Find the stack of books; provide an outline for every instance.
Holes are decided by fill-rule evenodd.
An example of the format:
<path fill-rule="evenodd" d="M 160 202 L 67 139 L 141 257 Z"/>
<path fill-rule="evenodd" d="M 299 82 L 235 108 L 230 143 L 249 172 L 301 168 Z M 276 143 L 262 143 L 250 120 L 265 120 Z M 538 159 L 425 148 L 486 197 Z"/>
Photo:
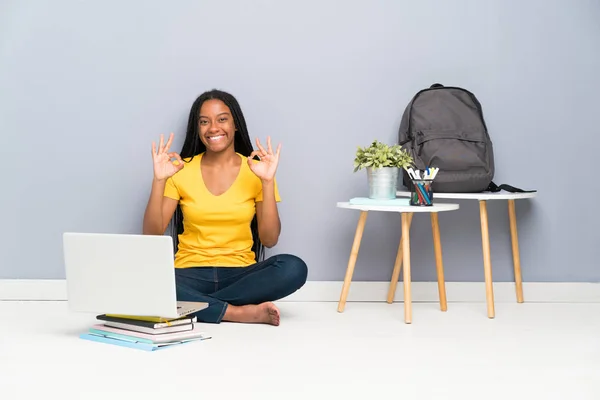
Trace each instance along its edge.
<path fill-rule="evenodd" d="M 102 314 L 95 317 L 103 323 L 94 324 L 88 332 L 80 335 L 82 339 L 144 350 L 153 351 L 195 341 L 208 339 L 212 337 L 201 331 L 201 327 L 195 324 L 197 318 L 189 316 L 175 319 L 169 319 L 158 317 L 150 317 L 106 314 Z"/>

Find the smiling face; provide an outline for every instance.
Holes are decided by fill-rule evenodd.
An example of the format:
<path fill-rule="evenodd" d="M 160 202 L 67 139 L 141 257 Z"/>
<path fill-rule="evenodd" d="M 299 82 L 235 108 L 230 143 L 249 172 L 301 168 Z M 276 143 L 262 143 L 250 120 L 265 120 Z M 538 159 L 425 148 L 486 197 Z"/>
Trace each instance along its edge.
<path fill-rule="evenodd" d="M 234 141 L 235 127 L 232 114 L 229 108 L 220 100 L 212 99 L 204 102 L 201 107 L 199 120 L 200 138 L 202 142 L 206 147 L 208 152 L 221 152 L 230 148 L 233 149 Z"/>

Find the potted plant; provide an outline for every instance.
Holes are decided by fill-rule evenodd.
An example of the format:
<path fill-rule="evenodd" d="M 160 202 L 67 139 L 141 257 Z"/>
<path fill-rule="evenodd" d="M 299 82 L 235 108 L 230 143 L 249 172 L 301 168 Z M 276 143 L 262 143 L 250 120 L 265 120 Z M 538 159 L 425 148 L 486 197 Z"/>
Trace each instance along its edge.
<path fill-rule="evenodd" d="M 358 146 L 354 163 L 354 173 L 366 167 L 369 187 L 369 198 L 374 199 L 392 199 L 396 197 L 398 174 L 400 168 L 406 169 L 413 166 L 413 159 L 403 147 L 397 144 L 390 146 L 376 140 L 368 147 L 362 148 Z"/>

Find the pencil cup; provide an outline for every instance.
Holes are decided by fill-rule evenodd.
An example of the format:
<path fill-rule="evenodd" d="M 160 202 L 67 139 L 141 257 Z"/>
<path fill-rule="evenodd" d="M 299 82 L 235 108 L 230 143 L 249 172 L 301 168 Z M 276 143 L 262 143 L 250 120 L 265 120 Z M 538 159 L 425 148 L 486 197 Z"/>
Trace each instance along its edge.
<path fill-rule="evenodd" d="M 412 180 L 412 184 L 410 201 L 410 205 L 415 206 L 431 206 L 433 202 L 432 180 L 423 179 L 421 180 Z"/>

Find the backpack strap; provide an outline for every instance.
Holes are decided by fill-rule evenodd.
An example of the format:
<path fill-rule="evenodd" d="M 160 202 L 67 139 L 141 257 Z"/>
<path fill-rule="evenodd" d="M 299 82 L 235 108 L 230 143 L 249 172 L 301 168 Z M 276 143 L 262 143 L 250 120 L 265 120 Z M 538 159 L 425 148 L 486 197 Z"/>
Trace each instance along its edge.
<path fill-rule="evenodd" d="M 498 192 L 502 190 L 504 190 L 513 193 L 530 193 L 537 192 L 537 190 L 525 190 L 518 188 L 505 184 L 497 185 L 493 182 L 491 182 L 486 190 L 486 191 L 493 192 Z"/>

